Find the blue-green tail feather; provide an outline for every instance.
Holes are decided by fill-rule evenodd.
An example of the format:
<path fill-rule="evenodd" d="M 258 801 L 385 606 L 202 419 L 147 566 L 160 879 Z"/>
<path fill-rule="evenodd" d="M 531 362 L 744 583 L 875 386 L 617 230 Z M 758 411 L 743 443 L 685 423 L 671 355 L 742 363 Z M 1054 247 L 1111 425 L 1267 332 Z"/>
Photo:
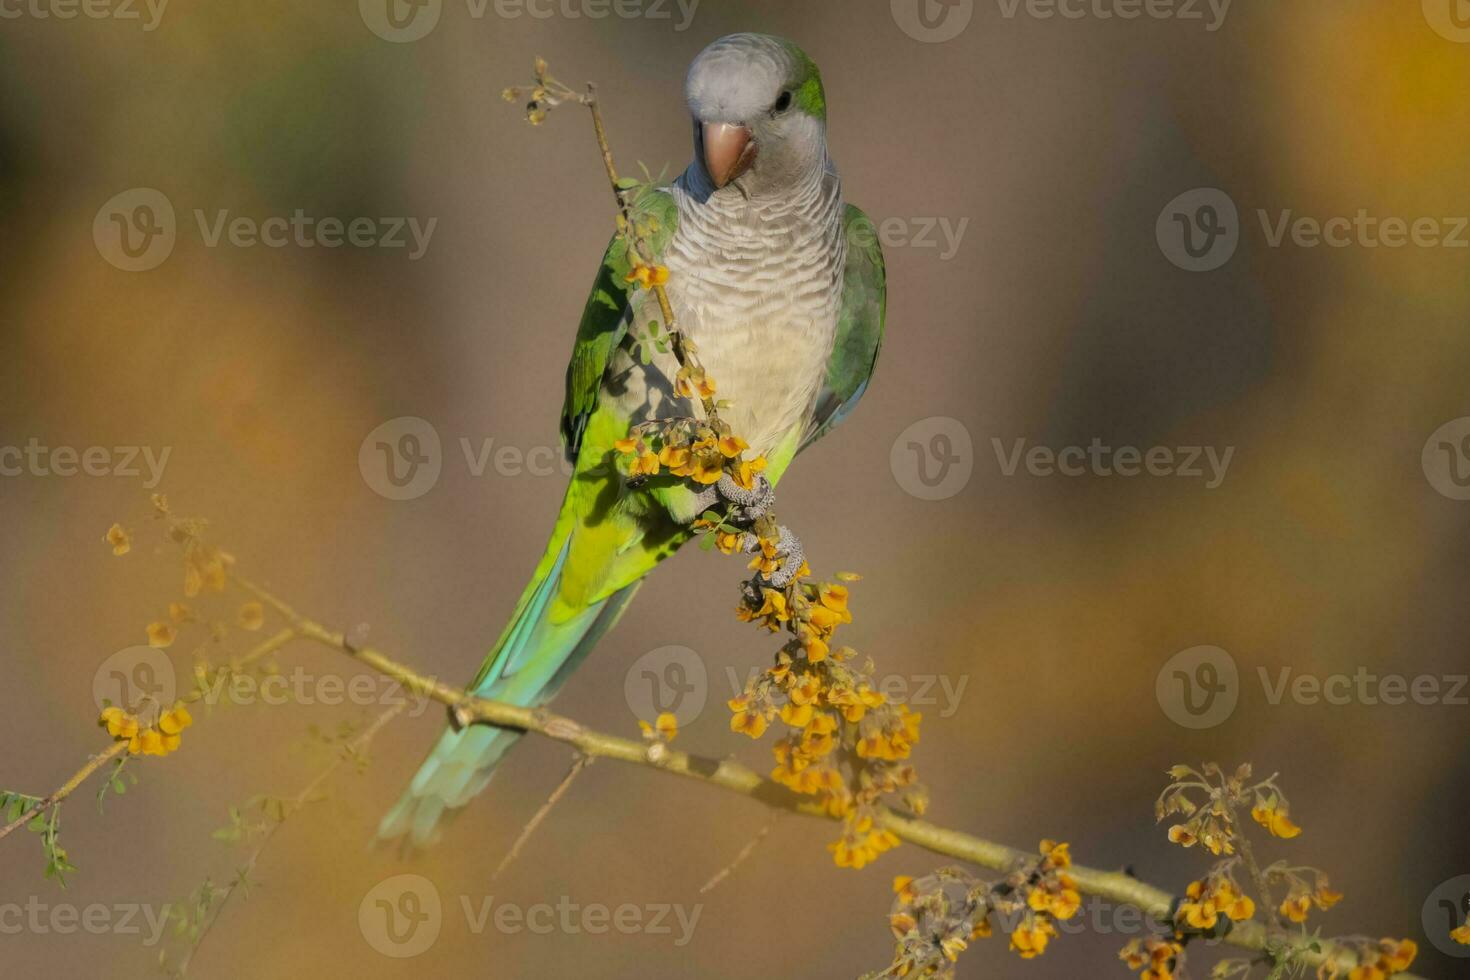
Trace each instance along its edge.
<path fill-rule="evenodd" d="M 544 567 L 522 596 L 517 611 L 471 690 L 479 695 L 531 708 L 548 702 L 598 641 L 615 623 L 639 586 L 636 581 L 558 623 L 549 616 L 567 559 L 574 530 L 567 530 L 554 561 Z M 395 839 L 407 833 L 415 846 L 426 846 L 436 840 L 438 827 L 446 812 L 462 807 L 486 788 L 498 763 L 519 738 L 519 733 L 478 725 L 462 731 L 446 730 L 419 770 L 404 795 L 379 824 L 379 839 Z"/>

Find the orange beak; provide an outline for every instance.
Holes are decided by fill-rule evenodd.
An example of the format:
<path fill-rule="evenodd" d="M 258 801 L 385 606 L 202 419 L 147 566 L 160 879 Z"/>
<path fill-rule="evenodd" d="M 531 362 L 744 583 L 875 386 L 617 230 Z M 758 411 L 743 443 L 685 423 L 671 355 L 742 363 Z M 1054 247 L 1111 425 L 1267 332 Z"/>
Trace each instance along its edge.
<path fill-rule="evenodd" d="M 716 188 L 723 188 L 746 172 L 754 162 L 758 152 L 757 144 L 753 141 L 751 131 L 743 126 L 726 123 L 702 124 L 700 131 L 705 166 Z"/>

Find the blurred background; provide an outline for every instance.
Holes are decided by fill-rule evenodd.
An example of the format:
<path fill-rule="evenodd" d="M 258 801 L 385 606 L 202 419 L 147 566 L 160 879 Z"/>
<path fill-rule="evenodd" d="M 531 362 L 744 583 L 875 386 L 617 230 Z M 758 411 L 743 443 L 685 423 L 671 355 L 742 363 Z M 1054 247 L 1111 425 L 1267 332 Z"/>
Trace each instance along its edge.
<path fill-rule="evenodd" d="M 1423 976 L 1462 975 L 1438 901 L 1470 867 L 1466 663 L 1470 576 L 1470 274 L 1470 33 L 1457 0 L 1248 0 L 1123 19 L 1128 3 L 1077 3 L 1066 18 L 1024 1 L 623 2 L 383 3 L 70 6 L 33 0 L 0 10 L 0 448 L 0 503 L 2 789 L 43 795 L 99 749 L 93 677 L 180 596 L 179 559 L 147 519 L 150 491 L 201 517 L 244 570 L 305 611 L 445 679 L 467 681 L 501 628 L 547 537 L 565 482 L 553 452 L 569 344 L 612 219 L 587 120 L 569 108 L 535 131 L 499 96 L 543 54 L 565 82 L 598 81 L 619 161 L 682 170 L 691 152 L 680 83 L 692 56 L 720 34 L 753 29 L 796 38 L 823 68 L 846 195 L 887 228 L 889 338 L 872 387 L 852 419 L 793 466 L 779 503 L 821 573 L 860 571 L 848 641 L 875 659 L 927 716 L 916 763 L 933 792 L 933 820 L 1028 849 L 1043 835 L 1070 841 L 1078 860 L 1180 890 L 1209 863 L 1167 843 L 1151 811 L 1170 764 L 1211 760 L 1279 772 L 1305 834 L 1264 854 L 1326 869 L 1346 900 L 1312 920 L 1327 933 L 1416 938 Z M 908 844 L 859 873 L 832 866 L 829 825 L 787 817 L 718 889 L 698 893 L 770 820 L 758 803 L 606 761 L 585 772 L 504 876 L 489 875 L 568 766 L 564 746 L 527 739 L 436 850 L 416 858 L 368 849 L 375 825 L 443 724 L 434 708 L 394 722 L 371 746 L 372 764 L 283 826 L 190 965 L 190 976 L 847 977 L 888 964 L 890 879 L 949 863 Z M 40 908 L 42 923 L 0 920 L 0 953 L 11 975 L 153 977 L 160 950 L 145 921 L 62 930 L 47 909 L 162 905 L 233 877 L 247 850 L 210 837 L 252 795 L 295 796 L 323 766 L 305 735 L 376 716 L 380 703 L 325 704 L 319 684 L 355 676 L 346 658 L 302 646 L 278 661 L 310 680 L 314 704 L 201 706 L 178 755 L 129 765 L 140 781 L 98 813 L 91 784 L 64 807 L 62 840 L 79 870 L 57 889 L 31 836 L 0 844 L 0 907 Z M 729 679 L 767 662 L 773 646 L 732 617 L 740 566 L 689 550 L 661 570 L 557 701 L 558 710 L 596 728 L 631 734 L 643 656 L 672 645 L 695 651 L 707 703 L 679 734 L 682 748 L 769 766 L 769 748 L 728 732 Z M 703 907 L 691 933 L 531 933 L 476 919 L 485 904 Z M 1101 930 L 1063 937 L 1042 959 L 1022 963 L 997 937 L 964 955 L 960 977 L 1127 976 L 1114 954 L 1130 937 L 1104 907 Z M 425 876 L 444 904 L 438 936 L 412 960 L 386 955 L 358 918 L 376 888 L 404 873 Z M 1065 475 L 1011 459 L 1016 449 L 1094 444 L 1173 450 L 1169 475 Z M 436 435 L 438 471 L 404 499 L 373 470 L 372 432 Z M 1343 704 L 1275 692 L 1280 678 L 1435 677 L 1437 696 L 1390 705 L 1355 683 Z M 360 224 L 359 243 L 268 245 L 215 229 L 296 216 Z M 1170 658 L 1206 645 L 1221 709 L 1191 714 Z M 167 652 L 183 677 L 204 634 L 194 626 Z M 114 521 L 135 532 L 133 553 L 115 559 L 101 538 Z M 1297 222 L 1343 218 L 1332 245 Z M 1397 248 L 1387 218 L 1423 232 Z M 95 475 L 71 471 L 92 446 Z"/>

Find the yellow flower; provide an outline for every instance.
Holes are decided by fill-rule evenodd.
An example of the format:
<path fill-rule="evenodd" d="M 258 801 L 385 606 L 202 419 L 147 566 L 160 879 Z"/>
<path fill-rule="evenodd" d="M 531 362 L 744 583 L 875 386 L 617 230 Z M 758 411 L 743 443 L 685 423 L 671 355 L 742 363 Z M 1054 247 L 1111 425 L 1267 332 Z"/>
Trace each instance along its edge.
<path fill-rule="evenodd" d="M 816 673 L 803 673 L 795 682 L 788 693 L 793 703 L 804 705 L 815 703 L 822 693 L 822 679 Z"/>
<path fill-rule="evenodd" d="M 678 725 L 676 717 L 672 712 L 663 712 L 658 715 L 652 727 L 647 722 L 640 720 L 639 725 L 645 736 L 650 737 L 657 736 L 665 742 L 671 742 L 678 734 Z"/>
<path fill-rule="evenodd" d="M 718 442 L 718 447 L 722 455 L 728 458 L 733 459 L 746 449 L 749 448 L 747 443 L 739 437 L 731 435 L 727 435 L 720 438 Z"/>
<path fill-rule="evenodd" d="M 625 277 L 626 283 L 635 284 L 637 288 L 649 288 L 666 284 L 669 279 L 669 270 L 665 267 L 660 265 L 652 266 L 637 264 Z"/>
<path fill-rule="evenodd" d="M 158 727 L 165 735 L 176 735 L 184 729 L 192 725 L 193 719 L 183 702 L 176 702 L 173 708 L 161 716 Z"/>
<path fill-rule="evenodd" d="M 650 451 L 644 451 L 630 465 L 628 474 L 632 477 L 655 476 L 660 472 L 660 466 L 659 457 Z"/>
<path fill-rule="evenodd" d="M 1056 933 L 1047 919 L 1028 915 L 1026 920 L 1012 932 L 1010 948 L 1025 959 L 1033 958 L 1044 953 L 1050 938 Z"/>
<path fill-rule="evenodd" d="M 1285 807 L 1280 805 L 1278 801 L 1273 799 L 1269 804 L 1258 805 L 1252 809 L 1251 814 L 1256 822 L 1267 829 L 1273 836 L 1283 839 L 1291 839 L 1301 834 L 1301 828 L 1290 820 Z"/>
<path fill-rule="evenodd" d="M 241 606 L 238 615 L 238 620 L 241 627 L 248 631 L 258 631 L 264 623 L 264 609 L 259 601 L 250 601 Z"/>
<path fill-rule="evenodd" d="M 129 750 L 131 754 L 155 755 L 160 756 L 166 754 L 161 733 L 151 728 L 141 732 L 131 740 Z"/>
<path fill-rule="evenodd" d="M 125 712 L 119 707 L 114 706 L 106 708 L 101 714 L 99 721 L 105 725 L 109 734 L 115 738 L 131 739 L 138 733 L 139 725 L 137 718 Z"/>
<path fill-rule="evenodd" d="M 754 485 L 754 477 L 765 470 L 768 464 L 764 456 L 759 456 L 752 460 L 742 460 L 735 466 L 732 478 L 742 489 L 751 490 Z"/>
<path fill-rule="evenodd" d="M 1451 931 L 1450 938 L 1457 943 L 1464 945 L 1470 945 L 1470 920 L 1467 923 Z"/>
<path fill-rule="evenodd" d="M 659 462 L 676 476 L 688 476 L 690 471 L 690 452 L 688 446 L 676 445 L 664 445 L 660 450 L 658 457 Z"/>
<path fill-rule="evenodd" d="M 1288 896 L 1281 904 L 1279 910 L 1282 916 L 1295 923 L 1302 923 L 1306 921 L 1311 908 L 1311 896 L 1305 892 L 1300 892 Z"/>
<path fill-rule="evenodd" d="M 615 441 L 613 445 L 616 452 L 624 455 L 628 455 L 637 452 L 640 441 L 636 436 L 630 436 Z"/>
<path fill-rule="evenodd" d="M 1043 839 L 1040 844 L 1040 852 L 1050 866 L 1057 869 L 1065 869 L 1071 866 L 1070 845 L 1066 843 L 1058 843 L 1049 839 Z"/>
<path fill-rule="evenodd" d="M 901 875 L 894 877 L 892 887 L 898 901 L 906 905 L 914 902 L 919 895 L 913 883 L 915 879 L 911 876 Z"/>
<path fill-rule="evenodd" d="M 1230 920 L 1238 922 L 1250 920 L 1255 915 L 1255 904 L 1251 898 L 1238 891 L 1233 882 L 1227 880 L 1221 882 L 1216 888 L 1214 896 L 1217 906 Z"/>
<path fill-rule="evenodd" d="M 746 622 L 764 620 L 763 625 L 774 632 L 780 628 L 780 624 L 789 621 L 790 617 L 784 593 L 771 589 L 763 589 L 764 604 L 757 610 L 753 612 L 743 605 L 738 611 L 739 618 Z"/>
<path fill-rule="evenodd" d="M 799 704 L 792 702 L 781 707 L 780 716 L 783 722 L 792 727 L 800 728 L 805 726 L 812 718 L 814 709 L 810 703 Z"/>
<path fill-rule="evenodd" d="M 112 548 L 114 556 L 121 556 L 127 554 L 131 548 L 131 536 L 119 523 L 114 523 L 107 532 L 104 539 Z"/>
<path fill-rule="evenodd" d="M 690 450 L 690 466 L 687 475 L 696 482 L 706 486 L 718 482 L 723 472 L 723 457 L 710 441 L 706 440 L 695 444 Z"/>
<path fill-rule="evenodd" d="M 743 695 L 729 701 L 728 705 L 733 713 L 730 727 L 733 732 L 746 734 L 753 739 L 759 739 L 767 729 L 768 721 L 763 711 L 754 710 L 748 697 Z"/>
<path fill-rule="evenodd" d="M 1168 835 L 1169 842 L 1175 843 L 1187 848 L 1197 843 L 1198 839 L 1193 832 L 1183 825 L 1174 825 L 1169 828 Z"/>
<path fill-rule="evenodd" d="M 1219 911 L 1212 896 L 1207 894 L 1204 882 L 1194 880 L 1186 890 L 1187 900 L 1180 903 L 1177 913 L 1189 926 L 1197 930 L 1208 930 L 1214 927 L 1218 919 Z"/>
<path fill-rule="evenodd" d="M 192 610 L 187 604 L 175 601 L 170 603 L 168 610 L 170 619 L 176 623 L 181 623 L 192 620 L 193 616 Z"/>
<path fill-rule="evenodd" d="M 1390 973 L 1397 973 L 1407 971 L 1417 956 L 1417 943 L 1409 939 L 1399 940 L 1385 939 L 1380 941 L 1380 948 L 1383 954 L 1381 964 L 1385 966 Z"/>
<path fill-rule="evenodd" d="M 169 647 L 175 640 L 177 632 L 173 624 L 161 622 L 153 622 L 146 629 L 148 643 L 152 648 L 163 649 Z"/>
<path fill-rule="evenodd" d="M 778 553 L 778 542 L 769 538 L 761 537 L 759 541 L 759 549 L 747 566 L 749 570 L 758 571 L 767 578 L 775 574 L 781 563 Z"/>

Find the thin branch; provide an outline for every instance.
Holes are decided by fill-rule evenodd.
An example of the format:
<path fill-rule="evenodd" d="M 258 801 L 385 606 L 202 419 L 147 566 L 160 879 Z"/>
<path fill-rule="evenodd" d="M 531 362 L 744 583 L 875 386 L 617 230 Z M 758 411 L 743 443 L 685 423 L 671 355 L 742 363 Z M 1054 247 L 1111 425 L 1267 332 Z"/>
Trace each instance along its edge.
<path fill-rule="evenodd" d="M 490 880 L 493 883 L 509 865 L 517 859 L 525 845 L 556 804 L 568 790 L 575 779 L 583 770 L 595 761 L 595 757 L 578 754 L 568 772 L 548 798 L 531 818 L 513 844 L 511 848 L 492 874 Z"/>
<path fill-rule="evenodd" d="M 413 670 L 373 647 L 353 645 L 343 634 L 302 615 L 253 582 L 233 576 L 232 581 L 288 617 L 291 625 L 261 647 L 300 637 L 342 653 L 401 684 L 406 690 L 448 706 L 455 725 L 486 724 L 511 730 L 538 734 L 570 745 L 583 756 L 608 758 L 651 768 L 749 797 L 777 810 L 830 820 L 835 819 L 821 806 L 732 759 L 715 760 L 654 743 L 597 732 L 542 708 L 533 709 L 479 697 Z M 1033 859 L 1033 854 L 879 807 L 879 822 L 900 838 L 926 850 L 994 870 L 1007 871 L 1021 861 Z M 1315 966 L 1332 959 L 1341 970 L 1349 970 L 1359 962 L 1351 948 L 1270 927 L 1254 920 L 1237 923 L 1223 942 L 1245 949 L 1264 952 L 1268 946 L 1298 963 Z M 1123 873 L 1074 865 L 1068 870 L 1081 891 L 1119 904 L 1134 906 L 1158 922 L 1167 922 L 1176 896 Z M 62 799 L 120 750 L 116 742 L 101 756 L 51 796 Z M 1398 973 L 1399 980 L 1424 980 L 1412 973 Z"/>
<path fill-rule="evenodd" d="M 699 889 L 699 895 L 707 894 L 720 884 L 744 863 L 769 834 L 779 820 L 782 814 L 778 811 L 771 818 L 760 830 L 741 850 L 732 861 L 717 873 Z"/>

